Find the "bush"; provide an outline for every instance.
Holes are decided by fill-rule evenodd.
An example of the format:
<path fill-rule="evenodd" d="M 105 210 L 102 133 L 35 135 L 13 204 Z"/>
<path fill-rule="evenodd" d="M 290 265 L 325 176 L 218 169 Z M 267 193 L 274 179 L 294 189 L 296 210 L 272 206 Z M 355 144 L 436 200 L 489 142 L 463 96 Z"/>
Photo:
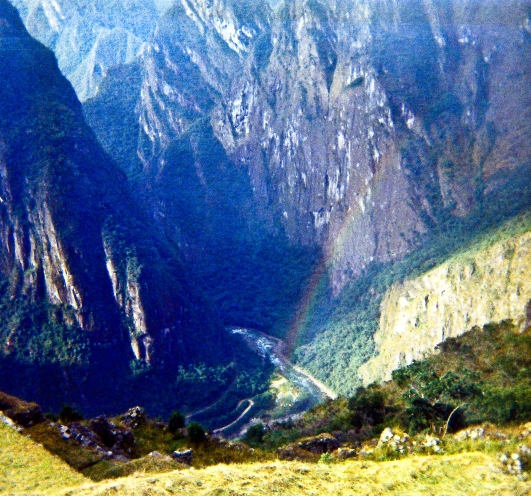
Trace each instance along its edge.
<path fill-rule="evenodd" d="M 61 410 L 59 414 L 59 419 L 61 423 L 66 424 L 77 421 L 83 420 L 83 416 L 82 413 L 70 405 L 65 404 Z"/>
<path fill-rule="evenodd" d="M 200 443 L 204 441 L 206 437 L 205 431 L 202 425 L 196 422 L 193 422 L 188 425 L 187 431 L 188 429 L 188 436 L 190 440 L 195 443 Z"/>
<path fill-rule="evenodd" d="M 257 424 L 250 426 L 243 438 L 243 441 L 247 444 L 252 447 L 263 444 L 265 431 L 265 426 L 261 423 L 257 423 Z"/>
<path fill-rule="evenodd" d="M 185 427 L 185 417 L 183 413 L 177 410 L 173 410 L 170 415 L 168 422 L 168 429 L 171 433 L 175 433 L 179 429 Z"/>

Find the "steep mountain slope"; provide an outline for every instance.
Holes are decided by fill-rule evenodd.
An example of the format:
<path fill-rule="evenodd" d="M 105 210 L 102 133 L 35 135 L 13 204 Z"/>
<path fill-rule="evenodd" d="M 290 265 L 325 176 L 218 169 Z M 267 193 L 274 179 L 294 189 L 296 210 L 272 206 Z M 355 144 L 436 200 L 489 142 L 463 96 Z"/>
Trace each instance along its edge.
<path fill-rule="evenodd" d="M 121 78 L 110 81 L 106 92 L 87 104 L 87 116 L 109 152 L 119 159 L 160 226 L 176 241 L 227 323 L 243 323 L 287 335 L 299 362 L 340 392 L 351 393 L 358 382 L 358 368 L 378 352 L 373 337 L 381 321 L 382 301 L 389 285 L 413 279 L 440 264 L 477 234 L 484 233 L 531 206 L 531 5 L 529 1 L 477 1 L 289 0 L 265 8 L 261 2 L 181 0 L 165 14 L 139 62 L 142 72 L 130 80 L 138 95 L 127 136 L 116 127 L 117 148 L 99 116 L 119 107 L 118 116 L 128 116 L 134 103 L 114 98 Z M 291 280 L 286 306 L 271 302 L 270 284 Z M 431 347 L 423 345 L 417 328 L 408 335 L 414 340 L 412 357 Z M 472 312 L 469 302 L 456 299 L 460 315 Z M 140 157 L 133 168 L 117 155 L 136 156 Z M 490 298 L 492 304 L 507 296 L 508 286 Z M 277 249 L 254 250 L 265 238 Z M 257 299 L 263 279 L 267 297 Z M 484 322 L 489 313 L 477 312 L 478 323 Z M 444 335 L 466 331 L 456 325 Z M 283 258 L 272 270 L 269 260 Z M 525 312 L 514 309 L 502 318 Z M 264 277 L 276 272 L 290 277 Z M 429 330 L 441 337 L 442 327 Z"/>
<path fill-rule="evenodd" d="M 3 387 L 31 393 L 45 405 L 56 405 L 67 398 L 107 408 L 132 401 L 130 395 L 155 394 L 162 385 L 154 378 L 142 385 L 143 391 L 132 391 L 134 376 L 129 369 L 130 360 L 136 374 L 147 367 L 160 372 L 161 381 L 173 381 L 179 364 L 204 362 L 214 364 L 230 361 L 231 357 L 224 333 L 187 282 L 176 252 L 150 224 L 132 199 L 124 176 L 105 154 L 84 122 L 81 107 L 71 86 L 60 73 L 52 53 L 28 35 L 16 11 L 6 0 L 0 1 L 0 77 L 3 83 L 0 92 L 0 229 L 1 237 L 0 256 L 2 321 L 0 328 L 2 371 L 0 378 Z"/>
<path fill-rule="evenodd" d="M 80 100 L 84 100 L 96 94 L 99 85 L 109 69 L 116 65 L 133 61 L 154 27 L 160 12 L 167 7 L 164 2 L 142 1 L 124 1 L 120 0 L 92 2 L 67 0 L 13 0 L 12 3 L 18 8 L 31 35 L 55 51 L 61 70 L 73 84 Z"/>
<path fill-rule="evenodd" d="M 160 20 L 153 36 L 136 66 L 130 65 L 111 71 L 99 94 L 84 105 L 85 115 L 102 143 L 134 182 L 137 193 L 149 207 L 156 221 L 170 237 L 179 244 L 187 265 L 195 276 L 198 285 L 214 304 L 226 324 L 261 328 L 273 333 L 283 333 L 294 313 L 305 279 L 319 256 L 317 249 L 290 244 L 278 223 L 255 202 L 246 167 L 231 162 L 219 142 L 213 135 L 209 122 L 211 112 L 235 75 L 241 72 L 244 61 L 257 39 L 268 29 L 271 13 L 266 4 L 227 0 L 220 2 L 177 2 Z M 137 99 L 130 98 L 131 90 Z"/>
<path fill-rule="evenodd" d="M 352 277 L 360 274 L 372 262 L 386 262 L 400 258 L 417 244 L 419 235 L 452 217 L 464 217 L 483 205 L 494 190 L 511 189 L 511 196 L 518 185 L 510 179 L 515 174 L 525 184 L 529 171 L 531 121 L 529 5 L 524 2 L 505 2 L 500 14 L 499 2 L 388 2 L 383 0 L 352 2 L 326 2 L 298 0 L 285 3 L 275 18 L 270 37 L 248 61 L 244 76 L 235 78 L 232 87 L 212 117 L 212 127 L 234 162 L 246 164 L 258 199 L 272 205 L 291 239 L 306 243 L 317 242 L 324 246 L 331 268 L 332 283 L 337 293 Z"/>

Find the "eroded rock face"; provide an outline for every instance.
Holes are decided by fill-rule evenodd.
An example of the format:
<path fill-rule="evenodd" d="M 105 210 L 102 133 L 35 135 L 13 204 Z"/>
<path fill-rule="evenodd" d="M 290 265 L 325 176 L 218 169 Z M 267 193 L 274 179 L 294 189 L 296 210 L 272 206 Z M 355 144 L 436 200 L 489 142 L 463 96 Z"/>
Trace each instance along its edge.
<path fill-rule="evenodd" d="M 141 210 L 132 199 L 125 177 L 105 154 L 84 122 L 80 104 L 71 85 L 60 73 L 52 53 L 27 33 L 16 11 L 6 0 L 0 1 L 0 76 L 3 82 L 0 94 L 0 272 L 3 301 L 9 302 L 1 327 L 2 357 L 9 356 L 26 364 L 59 364 L 64 367 L 88 366 L 102 354 L 109 357 L 101 360 L 96 373 L 127 366 L 130 360 L 144 361 L 154 366 L 172 366 L 199 358 L 205 348 L 203 339 L 188 347 L 203 330 L 214 332 L 215 348 L 223 347 L 223 331 L 205 312 L 197 321 L 193 315 L 201 308 L 201 303 L 187 283 L 175 250 L 151 229 Z M 16 380 L 3 374 L 2 381 Z"/>
<path fill-rule="evenodd" d="M 529 174 L 530 140 L 521 146 L 515 143 L 531 133 L 528 116 L 531 108 L 528 74 L 520 69 L 531 65 L 528 12 L 520 2 L 505 3 L 501 17 L 497 2 L 447 2 L 439 5 L 432 2 L 395 3 L 382 0 L 351 2 L 309 2 L 303 0 L 286 3 L 274 19 L 270 34 L 248 60 L 243 76 L 236 78 L 212 118 L 213 129 L 235 162 L 246 165 L 258 200 L 272 206 L 291 238 L 303 243 L 318 242 L 325 246 L 331 261 L 335 291 L 371 263 L 399 259 L 415 245 L 417 235 L 442 220 L 444 212 L 457 216 L 467 215 L 489 192 L 508 186 L 503 182 L 525 162 L 525 174 Z"/>
<path fill-rule="evenodd" d="M 427 353 L 432 353 L 437 345 L 450 337 L 457 337 L 473 327 L 510 318 L 521 329 L 529 325 L 527 311 L 531 295 L 531 287 L 528 274 L 531 260 L 531 233 L 526 233 L 514 238 L 499 242 L 486 249 L 466 252 L 419 277 L 394 286 L 386 294 L 382 302 L 379 328 L 375 336 L 379 354 L 359 369 L 365 384 L 381 380 L 389 380 L 393 370 L 410 364 L 415 360 L 420 360 Z"/>
<path fill-rule="evenodd" d="M 224 93 L 232 78 L 240 72 L 243 61 L 249 52 L 253 42 L 268 26 L 268 10 L 258 2 L 243 2 L 239 0 L 180 0 L 160 19 L 153 37 L 142 55 L 143 78 L 140 107 L 141 138 L 138 152 L 145 163 L 156 157 L 198 118 L 209 116 L 212 108 Z"/>

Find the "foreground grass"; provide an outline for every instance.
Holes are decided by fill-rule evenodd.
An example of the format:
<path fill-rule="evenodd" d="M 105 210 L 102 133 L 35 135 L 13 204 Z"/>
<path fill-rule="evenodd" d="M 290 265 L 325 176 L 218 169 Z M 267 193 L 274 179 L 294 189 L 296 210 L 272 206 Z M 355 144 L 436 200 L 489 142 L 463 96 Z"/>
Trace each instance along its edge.
<path fill-rule="evenodd" d="M 85 483 L 88 480 L 57 457 L 51 454 L 42 447 L 8 427 L 0 423 L 0 494 L 30 494 L 41 493 L 56 494 L 61 489 Z"/>
<path fill-rule="evenodd" d="M 195 495 L 316 495 L 442 495 L 531 495 L 531 483 L 504 473 L 495 457 L 487 453 L 463 453 L 429 456 L 411 456 L 397 460 L 379 462 L 366 460 L 338 462 L 329 465 L 295 462 L 267 461 L 260 463 L 252 463 L 210 466 L 202 469 L 182 469 L 164 473 L 154 473 L 150 464 L 144 464 L 141 471 L 126 477 L 93 484 L 31 440 L 0 424 L 0 494 L 84 496 L 111 495 L 153 496 L 178 494 Z"/>
<path fill-rule="evenodd" d="M 416 457 L 387 462 L 349 461 L 328 466 L 295 462 L 274 462 L 244 465 L 223 465 L 210 467 L 200 470 L 185 470 L 157 475 L 141 474 L 109 482 L 80 486 L 64 491 L 53 491 L 49 493 L 73 496 L 114 495 L 151 496 L 179 494 L 194 495 L 316 495 L 446 495 L 495 495 L 502 496 L 531 495 L 531 483 L 519 480 L 502 472 L 494 457 L 482 453 L 469 453 L 455 455 Z"/>

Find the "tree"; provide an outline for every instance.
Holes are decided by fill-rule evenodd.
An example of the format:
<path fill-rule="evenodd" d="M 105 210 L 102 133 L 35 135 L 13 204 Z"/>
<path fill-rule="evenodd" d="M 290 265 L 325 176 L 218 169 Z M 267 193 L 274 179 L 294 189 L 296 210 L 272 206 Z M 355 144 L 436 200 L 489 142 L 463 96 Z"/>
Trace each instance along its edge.
<path fill-rule="evenodd" d="M 265 429 L 264 425 L 260 422 L 249 427 L 243 438 L 243 441 L 250 446 L 254 447 L 262 444 L 264 439 Z"/>
<path fill-rule="evenodd" d="M 196 422 L 191 422 L 187 428 L 189 440 L 195 443 L 200 443 L 204 441 L 206 437 L 205 431 L 202 425 Z"/>
<path fill-rule="evenodd" d="M 185 427 L 185 417 L 183 413 L 177 410 L 173 410 L 169 416 L 168 425 L 168 429 L 171 433 L 175 433 L 177 430 Z"/>

